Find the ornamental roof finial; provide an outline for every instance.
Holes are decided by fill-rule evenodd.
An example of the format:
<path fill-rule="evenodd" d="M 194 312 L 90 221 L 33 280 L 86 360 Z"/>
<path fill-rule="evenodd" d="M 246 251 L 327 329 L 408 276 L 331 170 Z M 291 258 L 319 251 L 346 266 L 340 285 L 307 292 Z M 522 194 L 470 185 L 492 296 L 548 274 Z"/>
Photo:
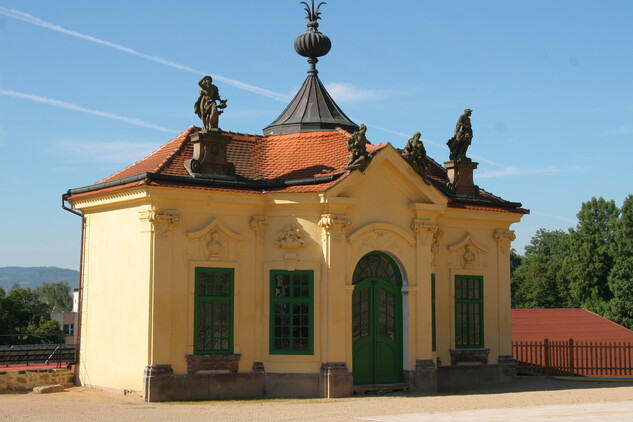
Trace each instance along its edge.
<path fill-rule="evenodd" d="M 309 75 L 315 75 L 318 73 L 315 66 L 318 61 L 317 57 L 325 56 L 331 48 L 331 41 L 327 36 L 318 31 L 318 21 L 321 15 L 320 8 L 325 2 L 319 3 L 315 10 L 314 0 L 311 0 L 311 5 L 305 2 L 299 2 L 305 5 L 306 16 L 309 22 L 307 24 L 307 31 L 298 37 L 295 41 L 294 46 L 297 53 L 308 58 L 308 63 L 310 63 Z"/>

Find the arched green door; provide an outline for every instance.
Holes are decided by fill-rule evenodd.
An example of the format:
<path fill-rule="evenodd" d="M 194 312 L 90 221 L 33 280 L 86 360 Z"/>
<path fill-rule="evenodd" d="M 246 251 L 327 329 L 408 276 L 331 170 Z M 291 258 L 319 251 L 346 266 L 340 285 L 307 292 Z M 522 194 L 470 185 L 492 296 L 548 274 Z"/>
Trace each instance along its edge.
<path fill-rule="evenodd" d="M 402 295 L 401 290 L 402 284 L 400 272 L 391 258 L 381 252 L 373 252 L 364 256 L 358 263 L 354 272 L 353 281 L 355 285 L 352 300 L 353 328 L 353 370 L 354 384 L 379 384 L 402 382 Z"/>

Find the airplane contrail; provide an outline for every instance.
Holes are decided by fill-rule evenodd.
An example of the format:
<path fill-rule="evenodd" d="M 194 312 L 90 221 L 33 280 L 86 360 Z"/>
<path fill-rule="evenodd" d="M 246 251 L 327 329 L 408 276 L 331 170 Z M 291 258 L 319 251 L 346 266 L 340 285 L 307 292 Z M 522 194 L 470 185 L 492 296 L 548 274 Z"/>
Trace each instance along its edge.
<path fill-rule="evenodd" d="M 195 74 L 202 75 L 209 74 L 199 70 L 155 56 L 142 53 L 130 48 L 88 35 L 67 29 L 55 24 L 44 21 L 27 13 L 12 9 L 0 7 L 0 14 L 18 20 L 48 29 L 74 37 L 102 45 L 171 67 Z M 290 99 L 289 95 L 282 94 L 219 75 L 215 74 L 210 74 L 213 78 L 240 89 L 270 98 L 275 100 L 284 102 Z"/>
<path fill-rule="evenodd" d="M 125 122 L 134 125 L 153 129 L 170 133 L 179 133 L 179 131 L 169 129 L 140 120 L 139 119 L 122 116 L 108 112 L 86 108 L 82 106 L 53 99 L 15 91 L 0 89 L 0 95 L 9 96 L 33 101 L 53 106 L 81 112 Z"/>

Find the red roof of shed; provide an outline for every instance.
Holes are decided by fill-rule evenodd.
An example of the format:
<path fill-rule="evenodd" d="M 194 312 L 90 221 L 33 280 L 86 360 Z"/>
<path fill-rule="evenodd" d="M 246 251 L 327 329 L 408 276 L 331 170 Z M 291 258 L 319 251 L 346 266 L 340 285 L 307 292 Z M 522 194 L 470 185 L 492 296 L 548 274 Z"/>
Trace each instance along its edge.
<path fill-rule="evenodd" d="M 553 341 L 567 340 L 601 342 L 633 342 L 633 331 L 587 310 L 573 308 L 575 309 L 512 309 L 512 341 L 542 341 L 546 339 Z"/>

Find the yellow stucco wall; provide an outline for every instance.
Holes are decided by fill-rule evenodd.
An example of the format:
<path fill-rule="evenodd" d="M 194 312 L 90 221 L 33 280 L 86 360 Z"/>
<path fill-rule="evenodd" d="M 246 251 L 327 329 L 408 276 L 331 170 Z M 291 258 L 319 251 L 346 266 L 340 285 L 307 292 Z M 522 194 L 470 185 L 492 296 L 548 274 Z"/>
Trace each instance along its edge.
<path fill-rule="evenodd" d="M 454 297 L 454 275 L 476 275 L 484 277 L 485 346 L 491 349 L 489 362 L 495 364 L 499 355 L 511 355 L 509 247 L 510 225 L 520 220 L 520 214 L 447 208 L 447 199 L 434 188 L 423 183 L 390 146 L 376 155 L 365 174 L 356 171 L 325 193 L 244 193 L 149 187 L 72 203 L 87 214 L 80 377 L 83 383 L 118 388 L 142 389 L 143 368 L 149 364 L 171 364 L 175 373 L 186 373 L 185 355 L 193 353 L 195 267 L 234 268 L 234 352 L 242 354 L 238 371 L 250 371 L 254 362 L 263 362 L 267 372 L 318 372 L 322 362 L 346 362 L 352 370 L 351 300 L 353 291 L 352 276 L 356 263 L 365 254 L 378 249 L 396 260 L 403 275 L 404 369 L 414 369 L 416 359 L 438 359 L 450 363 L 449 349 L 455 345 Z M 271 355 L 269 351 L 269 272 L 276 269 L 314 271 L 314 355 Z M 285 227 L 298 223 L 306 244 L 296 249 L 277 247 L 277 240 Z M 431 273 L 436 273 L 437 353 L 431 349 Z M 477 255 L 475 260 L 464 262 L 465 245 Z"/>
<path fill-rule="evenodd" d="M 83 285 L 81 311 L 80 354 L 79 377 L 82 384 L 121 389 L 142 390 L 143 369 L 148 362 L 148 340 L 151 264 L 151 233 L 147 223 L 143 224 L 139 219 L 139 212 L 147 206 L 130 204 L 118 209 L 106 208 L 94 213 L 90 210 L 86 212 L 86 233 L 84 242 Z"/>

